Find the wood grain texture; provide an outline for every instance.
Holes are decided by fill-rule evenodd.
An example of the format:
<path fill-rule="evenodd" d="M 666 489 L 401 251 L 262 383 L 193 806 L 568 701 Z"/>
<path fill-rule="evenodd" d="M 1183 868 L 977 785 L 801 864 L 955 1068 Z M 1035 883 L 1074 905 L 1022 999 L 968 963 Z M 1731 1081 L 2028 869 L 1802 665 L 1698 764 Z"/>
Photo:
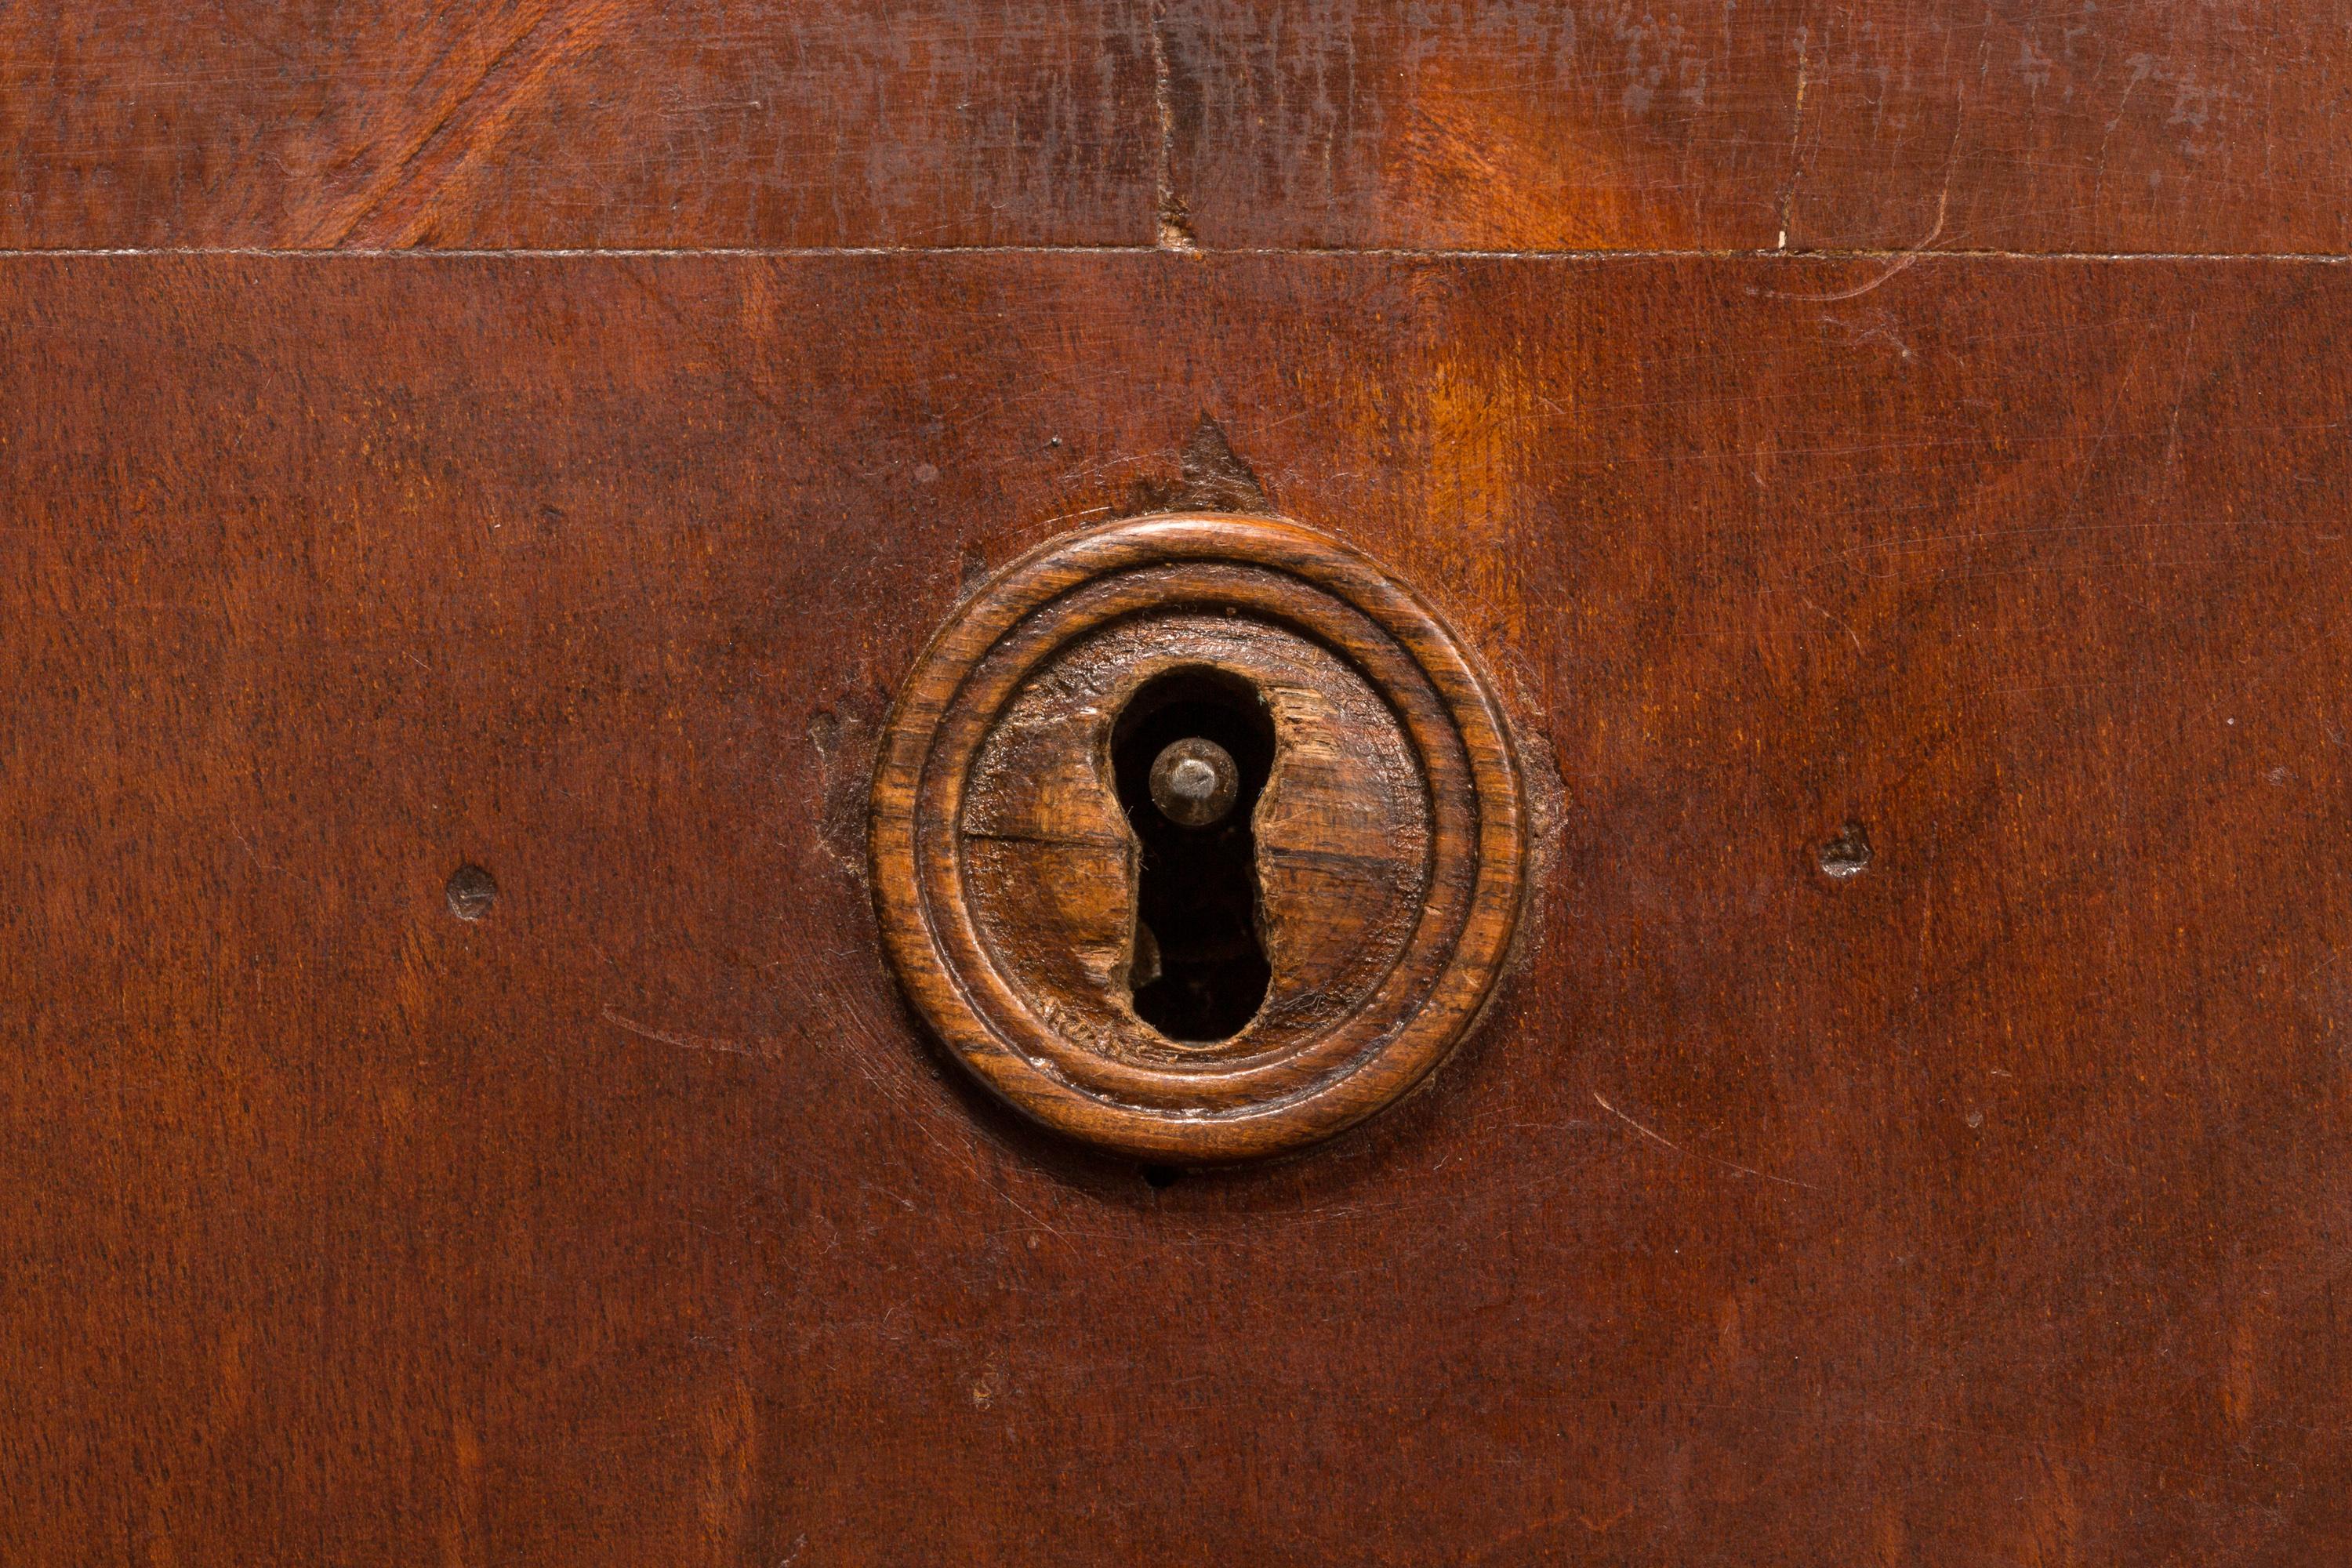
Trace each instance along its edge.
<path fill-rule="evenodd" d="M 1527 887 L 1528 814 L 1500 706 L 1457 640 L 1420 597 L 1361 552 L 1285 518 L 1196 512 L 1150 515 L 1071 531 L 1013 563 L 955 610 L 901 686 L 875 763 L 869 871 L 886 950 L 910 1000 L 954 1056 L 1010 1105 L 1090 1145 L 1142 1157 L 1204 1163 L 1286 1153 L 1353 1125 L 1415 1089 L 1481 1016 L 1512 958 Z M 1168 1037 L 1144 1014 L 1136 970 L 1158 973 L 1178 931 L 1150 931 L 1140 884 L 1159 858 L 1123 807 L 1114 774 L 1117 731 L 1157 681 L 1216 670 L 1268 724 L 1269 773 L 1252 798 L 1244 916 L 1271 972 L 1227 1030 Z M 1197 841 L 1167 849 L 1198 868 L 1207 852 Z"/>
<path fill-rule="evenodd" d="M 2339 126 L 2352 83 L 2352 37 L 2341 7 L 2309 0 L 2104 5 L 2076 0 L 1769 0 L 1740 5 L 1513 0 L 1462 5 L 1381 0 L 1167 0 L 1173 183 L 1202 246 L 1530 249 L 1947 248 L 2046 252 L 2342 252 L 2352 240 L 2352 162 Z"/>
<path fill-rule="evenodd" d="M 754 259 L 16 258 L 0 264 L 0 658 L 5 681 L 0 1158 L 0 1537 L 27 1563 L 1430 1563 L 2318 1564 L 2352 1553 L 2352 453 L 2343 367 L 2352 272 L 2283 263 L 1321 260 L 1135 256 Z M 869 759 L 887 700 L 949 607 L 992 568 L 1166 476 L 1206 410 L 1288 513 L 1365 546 L 1423 588 L 1485 661 L 1568 791 L 1536 963 L 1424 1092 L 1303 1159 L 1150 1185 L 1133 1166 L 1071 1152 L 963 1089 L 894 999 L 858 868 Z M 478 921 L 455 918 L 444 885 L 471 861 L 499 887 Z M 1858 876 L 1818 867 L 1853 823 L 1874 850 Z"/>
<path fill-rule="evenodd" d="M 2343 253 L 2352 248 L 2352 154 L 2340 128 L 2352 95 L 2352 20 L 2340 6 L 2288 0 L 2100 5 L 2095 0 L 1865 0 L 1860 4 L 1818 4 L 1797 44 L 1806 82 L 1780 225 L 1790 246 L 1975 248 L 2034 252 Z"/>
<path fill-rule="evenodd" d="M 21 247 L 726 247 L 1037 245 L 1558 249 L 1950 248 L 2047 252 L 2336 253 L 2352 248 L 2352 157 L 2337 125 L 2352 89 L 2352 26 L 2328 0 L 1783 0 L 1630 8 L 1612 0 L 1106 0 L 783 4 L 783 0 L 517 0 L 475 7 L 359 0 L 306 6 L 23 0 L 0 13 L 0 246 Z"/>
<path fill-rule="evenodd" d="M 1157 148 L 1150 40 L 1139 5 L 1121 0 L 514 0 L 456 6 L 387 0 L 161 5 L 145 0 L 30 1 L 0 8 L 0 241 L 8 247 L 581 247 L 1149 243 Z"/>

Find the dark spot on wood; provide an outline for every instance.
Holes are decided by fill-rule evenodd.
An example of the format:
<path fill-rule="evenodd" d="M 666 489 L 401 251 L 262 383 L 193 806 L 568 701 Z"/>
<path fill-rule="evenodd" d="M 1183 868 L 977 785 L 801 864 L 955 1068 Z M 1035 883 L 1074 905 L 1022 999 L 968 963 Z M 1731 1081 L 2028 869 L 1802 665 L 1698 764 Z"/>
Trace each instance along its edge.
<path fill-rule="evenodd" d="M 487 869 L 471 861 L 459 866 L 449 877 L 444 892 L 451 914 L 463 921 L 477 921 L 484 918 L 497 900 L 499 889 L 495 879 Z"/>
<path fill-rule="evenodd" d="M 1873 850 L 1865 826 L 1858 820 L 1850 822 L 1836 835 L 1823 844 L 1818 853 L 1818 864 L 1823 873 L 1835 879 L 1847 879 L 1860 875 L 1872 863 Z"/>

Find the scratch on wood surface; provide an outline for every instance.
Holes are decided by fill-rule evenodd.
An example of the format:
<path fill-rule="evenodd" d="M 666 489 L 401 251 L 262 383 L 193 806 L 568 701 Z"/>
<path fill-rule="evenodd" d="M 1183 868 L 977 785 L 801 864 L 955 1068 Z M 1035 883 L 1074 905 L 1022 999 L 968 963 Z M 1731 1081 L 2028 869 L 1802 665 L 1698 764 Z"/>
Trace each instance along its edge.
<path fill-rule="evenodd" d="M 1852 642 L 1858 653 L 1865 651 L 1858 635 L 1851 625 L 1832 612 L 1822 607 L 1808 597 L 1801 595 L 1800 602 L 1807 608 L 1843 631 Z"/>
<path fill-rule="evenodd" d="M 660 1030 L 635 1021 L 618 1013 L 608 1005 L 601 1009 L 601 1016 L 605 1021 L 639 1037 L 679 1048 L 753 1058 L 761 1054 L 740 1043 L 718 1037 Z"/>
<path fill-rule="evenodd" d="M 1604 1110 L 1645 1137 L 1675 1152 L 1708 1163 L 1737 1173 L 1780 1184 L 1818 1192 L 1823 1190 L 1812 1184 L 1768 1173 L 1681 1146 L 1622 1111 L 1597 1091 L 1592 1091 L 1592 1099 Z"/>
<path fill-rule="evenodd" d="M 2160 471 L 2168 482 L 2174 478 L 2179 442 L 2179 426 L 2182 409 L 2190 393 L 2193 377 L 2194 353 L 2198 325 L 2198 313 L 2190 310 L 2182 338 L 2182 348 L 2172 408 L 2168 423 L 2167 445 Z"/>
<path fill-rule="evenodd" d="M 1782 190 L 1779 208 L 1779 230 L 1774 250 L 1787 250 L 1794 195 L 1801 176 L 1801 153 L 1803 106 L 1808 82 L 1808 47 L 1804 31 L 1801 28 L 1799 36 L 1800 57 L 1794 88 L 1790 153 L 1790 171 Z"/>
<path fill-rule="evenodd" d="M 2095 212 L 2103 200 L 2110 148 L 2116 131 L 2122 121 L 2134 91 L 2148 77 L 2153 62 L 2147 54 L 2131 56 L 2126 62 L 2130 68 L 2131 75 L 2117 100 L 2115 112 L 2107 121 L 2094 160 L 2094 180 L 2090 204 Z"/>
<path fill-rule="evenodd" d="M 960 1149 L 942 1136 L 904 1090 L 887 1082 L 858 1045 L 870 1046 L 888 1037 L 888 1030 L 855 1001 L 822 1008 L 841 1018 L 854 1040 L 845 1058 L 929 1142 L 958 1163 L 1031 1224 L 1064 1241 L 1064 1232 L 1016 1199 L 982 1167 L 980 1156 L 982 1139 L 968 1124 L 963 1130 L 967 1146 Z M 634 1020 L 606 1004 L 600 1011 L 604 1021 L 646 1039 L 684 1049 L 758 1058 L 765 1054 L 742 1043 L 719 1037 L 656 1028 Z M 803 997 L 815 1013 L 823 1003 L 842 1004 L 843 998 L 823 998 L 807 992 Z"/>
<path fill-rule="evenodd" d="M 879 1015 L 865 994 L 808 985 L 798 968 L 778 968 L 772 971 L 788 984 L 796 1014 L 833 1018 L 848 1038 L 840 1058 L 870 1084 L 886 1104 L 944 1156 L 959 1165 L 1034 1227 L 1066 1244 L 1069 1238 L 1065 1231 L 1016 1198 L 1003 1181 L 992 1174 L 986 1158 L 994 1147 L 969 1117 L 935 1115 L 918 1101 L 909 1083 L 887 1078 L 877 1058 L 899 1037 L 898 1026 Z M 954 1127 L 957 1136 L 953 1141 L 940 1131 L 940 1121 Z"/>
<path fill-rule="evenodd" d="M 1928 233 L 1915 246 L 1903 253 L 1875 277 L 1856 287 L 1822 294 L 1810 294 L 1767 290 L 1765 297 L 1809 302 L 1832 302 L 1854 299 L 1871 292 L 1913 265 L 1932 247 L 1943 230 L 1946 219 L 1949 188 L 1948 180 L 1944 192 L 1939 197 L 1936 218 Z"/>

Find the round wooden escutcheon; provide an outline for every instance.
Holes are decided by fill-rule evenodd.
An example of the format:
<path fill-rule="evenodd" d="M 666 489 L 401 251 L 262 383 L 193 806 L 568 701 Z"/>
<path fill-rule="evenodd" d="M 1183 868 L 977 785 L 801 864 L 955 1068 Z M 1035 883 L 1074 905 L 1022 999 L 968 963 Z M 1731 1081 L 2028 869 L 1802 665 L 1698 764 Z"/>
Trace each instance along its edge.
<path fill-rule="evenodd" d="M 941 627 L 899 694 L 877 763 L 869 843 L 882 939 L 908 994 L 950 1050 L 992 1090 L 1038 1121 L 1089 1142 L 1146 1159 L 1202 1163 L 1268 1155 L 1328 1136 L 1404 1095 L 1437 1065 L 1484 1008 L 1512 945 L 1528 855 L 1518 773 L 1498 705 L 1461 645 L 1419 597 L 1360 552 L 1285 519 L 1177 514 L 1107 525 L 1052 540 L 1000 573 Z M 1167 770 L 1187 758 L 1210 760 L 1199 786 L 1234 795 L 1213 813 L 1175 806 Z"/>

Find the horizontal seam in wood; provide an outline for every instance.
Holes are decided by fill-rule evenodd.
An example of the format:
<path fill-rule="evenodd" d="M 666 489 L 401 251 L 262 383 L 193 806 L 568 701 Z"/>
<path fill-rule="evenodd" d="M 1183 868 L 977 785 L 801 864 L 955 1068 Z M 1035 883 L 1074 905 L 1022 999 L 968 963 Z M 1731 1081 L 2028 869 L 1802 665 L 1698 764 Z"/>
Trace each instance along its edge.
<path fill-rule="evenodd" d="M 805 258 L 1019 256 L 1131 257 L 1186 263 L 1218 258 L 1279 258 L 1299 259 L 1369 259 L 1578 261 L 1750 259 L 1780 261 L 1992 260 L 2062 262 L 2268 262 L 2333 265 L 2352 262 L 2352 254 L 2272 252 L 2025 252 L 1994 249 L 1822 248 L 1812 249 L 1435 249 L 1396 247 L 1201 247 L 1177 252 L 1159 246 L 1045 246 L 987 245 L 964 247 L 603 247 L 520 248 L 194 247 L 55 247 L 0 248 L 0 258 L 197 258 L 216 257 L 298 259 Z"/>

